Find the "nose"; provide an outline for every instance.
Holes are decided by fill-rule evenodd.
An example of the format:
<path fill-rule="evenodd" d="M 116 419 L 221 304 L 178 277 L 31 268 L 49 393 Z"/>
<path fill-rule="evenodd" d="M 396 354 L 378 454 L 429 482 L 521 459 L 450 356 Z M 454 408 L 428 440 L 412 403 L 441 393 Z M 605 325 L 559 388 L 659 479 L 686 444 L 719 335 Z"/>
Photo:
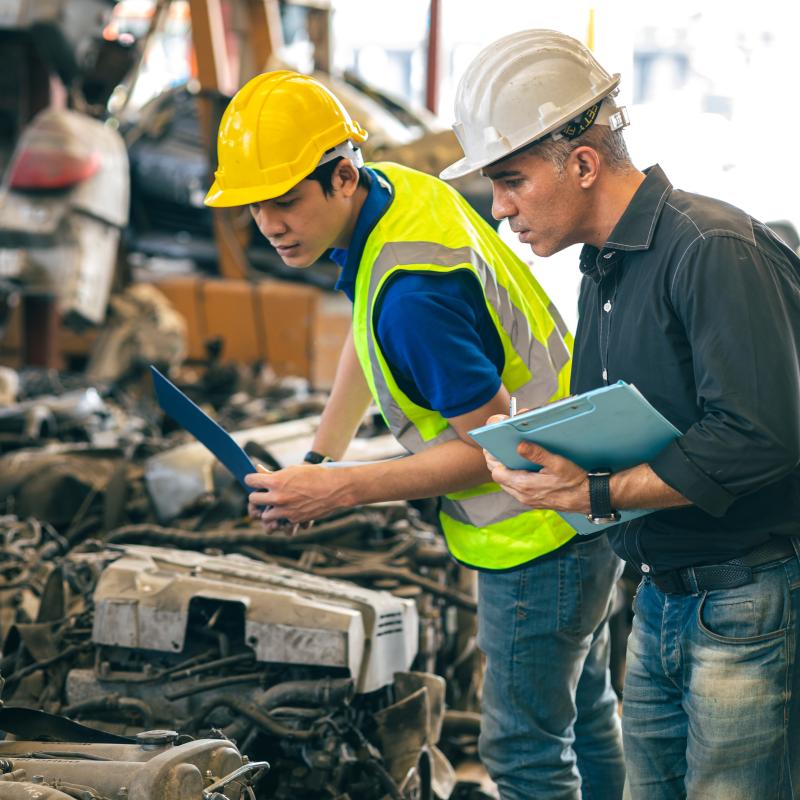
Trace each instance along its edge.
<path fill-rule="evenodd" d="M 269 239 L 277 238 L 285 234 L 289 229 L 279 214 L 269 208 L 265 202 L 258 203 L 251 204 L 250 209 L 255 222 L 263 236 Z"/>
<path fill-rule="evenodd" d="M 516 209 L 507 192 L 500 186 L 492 184 L 492 205 L 491 212 L 494 219 L 501 221 L 506 218 L 513 217 L 516 213 Z"/>

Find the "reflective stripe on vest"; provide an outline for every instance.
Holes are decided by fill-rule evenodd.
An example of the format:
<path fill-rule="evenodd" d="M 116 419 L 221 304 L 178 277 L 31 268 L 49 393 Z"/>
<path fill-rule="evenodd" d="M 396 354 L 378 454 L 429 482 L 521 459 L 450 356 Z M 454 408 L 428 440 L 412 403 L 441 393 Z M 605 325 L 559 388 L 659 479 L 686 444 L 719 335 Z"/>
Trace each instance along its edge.
<path fill-rule="evenodd" d="M 392 204 L 368 237 L 359 267 L 354 308 L 354 341 L 368 384 L 392 433 L 411 454 L 459 437 L 442 415 L 414 404 L 397 385 L 377 342 L 373 322 L 375 304 L 386 281 L 398 271 L 445 272 L 468 268 L 483 285 L 486 304 L 504 347 L 505 361 L 502 379 L 507 389 L 515 394 L 521 407 L 536 407 L 568 394 L 571 338 L 562 319 L 523 264 L 505 249 L 492 254 L 500 269 L 494 268 L 482 254 L 482 245 L 489 246 L 493 233 L 457 193 L 437 180 L 396 165 L 375 165 L 396 187 Z M 525 563 L 559 546 L 575 534 L 555 512 L 529 509 L 491 483 L 442 498 L 440 518 L 451 553 L 461 562 L 486 569 L 504 569 Z M 419 209 L 427 207 L 432 202 L 439 215 L 449 211 L 459 219 L 459 238 L 471 243 L 452 247 L 435 223 L 428 226 L 420 220 Z M 531 294 L 527 300 L 514 303 L 510 285 Z M 423 232 L 428 239 L 403 240 L 403 236 Z M 518 305 L 527 304 L 530 316 Z"/>

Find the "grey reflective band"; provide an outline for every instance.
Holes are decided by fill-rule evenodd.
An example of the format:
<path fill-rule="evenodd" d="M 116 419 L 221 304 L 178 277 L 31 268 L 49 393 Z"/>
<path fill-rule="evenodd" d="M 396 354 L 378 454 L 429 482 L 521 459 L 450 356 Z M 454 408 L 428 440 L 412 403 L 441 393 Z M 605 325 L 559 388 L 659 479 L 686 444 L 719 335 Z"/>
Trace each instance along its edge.
<path fill-rule="evenodd" d="M 547 308 L 548 313 L 554 321 L 556 328 L 563 337 L 564 337 L 570 332 L 560 313 L 554 303 L 551 301 Z"/>
<path fill-rule="evenodd" d="M 440 511 L 459 522 L 480 528 L 484 528 L 521 514 L 532 510 L 532 508 L 521 503 L 505 492 L 501 490 L 495 493 L 477 495 L 473 497 L 460 499 L 455 501 L 445 497 L 441 498 Z"/>
<path fill-rule="evenodd" d="M 325 152 L 317 165 L 318 167 L 333 160 L 338 157 L 342 157 L 350 159 L 356 168 L 360 168 L 364 166 L 363 156 L 359 147 L 349 139 L 339 145 Z"/>
<path fill-rule="evenodd" d="M 450 248 L 440 244 L 423 242 L 386 242 L 372 266 L 367 304 L 371 318 L 366 326 L 367 344 L 375 387 L 381 409 L 395 438 L 411 453 L 457 438 L 457 434 L 449 425 L 430 441 L 424 441 L 413 423 L 395 400 L 380 366 L 372 324 L 372 311 L 378 290 L 387 274 L 400 265 L 426 265 L 448 267 L 471 263 L 483 285 L 487 301 L 493 308 L 515 351 L 529 367 L 532 376 L 527 383 L 515 390 L 515 394 L 526 407 L 536 407 L 549 401 L 558 390 L 560 370 L 570 362 L 570 354 L 565 340 L 568 330 L 562 319 L 551 303 L 547 310 L 555 323 L 545 345 L 538 341 L 525 314 L 513 304 L 506 288 L 500 284 L 494 271 L 477 251 L 471 247 Z M 531 510 L 507 494 L 499 491 L 490 495 L 481 495 L 456 501 L 442 497 L 441 511 L 459 522 L 482 528 Z"/>

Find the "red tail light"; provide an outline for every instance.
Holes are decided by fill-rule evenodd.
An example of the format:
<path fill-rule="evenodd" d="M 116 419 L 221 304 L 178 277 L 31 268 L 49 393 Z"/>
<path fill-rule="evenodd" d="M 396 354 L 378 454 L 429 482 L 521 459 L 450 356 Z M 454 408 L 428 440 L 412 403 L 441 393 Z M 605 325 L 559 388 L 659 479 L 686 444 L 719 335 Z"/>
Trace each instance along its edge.
<path fill-rule="evenodd" d="M 64 189 L 89 178 L 97 171 L 100 165 L 100 156 L 96 152 L 85 155 L 76 155 L 53 149 L 28 148 L 19 152 L 11 166 L 9 180 L 11 188 L 19 190 L 31 190 Z"/>

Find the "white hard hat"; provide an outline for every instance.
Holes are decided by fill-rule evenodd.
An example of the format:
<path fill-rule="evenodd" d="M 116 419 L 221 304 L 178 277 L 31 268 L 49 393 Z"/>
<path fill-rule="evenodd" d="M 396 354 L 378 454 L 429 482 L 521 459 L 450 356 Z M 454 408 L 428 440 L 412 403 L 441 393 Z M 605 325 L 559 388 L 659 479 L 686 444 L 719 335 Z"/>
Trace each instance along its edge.
<path fill-rule="evenodd" d="M 476 56 L 460 80 L 455 101 L 455 121 L 453 128 L 465 154 L 463 158 L 445 169 L 439 176 L 444 179 L 453 179 L 478 170 L 549 134 L 556 138 L 566 135 L 572 139 L 594 123 L 605 124 L 616 130 L 628 124 L 627 112 L 612 101 L 621 78 L 619 74 L 611 75 L 597 62 L 590 51 L 576 39 L 556 31 L 535 29 L 509 35 L 489 45 Z"/>

